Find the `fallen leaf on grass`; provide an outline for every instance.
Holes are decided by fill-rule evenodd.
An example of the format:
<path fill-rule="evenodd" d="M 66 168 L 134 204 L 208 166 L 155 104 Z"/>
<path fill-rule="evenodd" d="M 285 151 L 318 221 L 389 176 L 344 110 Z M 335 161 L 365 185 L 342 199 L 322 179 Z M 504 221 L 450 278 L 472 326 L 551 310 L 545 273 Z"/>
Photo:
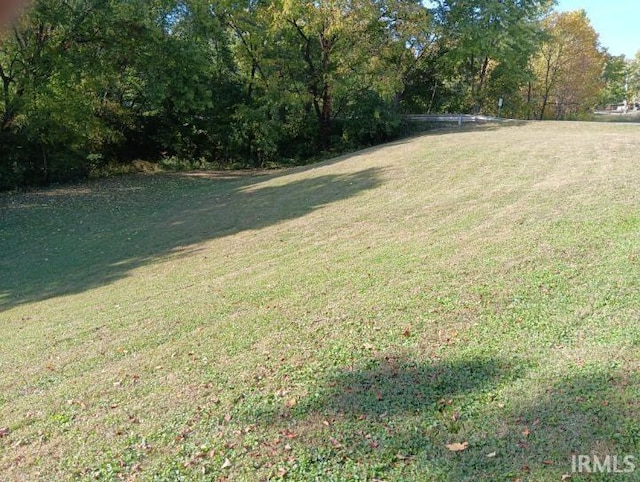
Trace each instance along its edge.
<path fill-rule="evenodd" d="M 331 439 L 330 437 L 330 441 L 334 448 L 338 448 L 342 447 L 342 446 L 338 440 L 332 437 Z"/>
<path fill-rule="evenodd" d="M 297 404 L 297 400 L 294 398 L 290 398 L 292 399 L 287 400 L 285 404 L 287 408 L 292 408 Z"/>
<path fill-rule="evenodd" d="M 446 448 L 451 451 L 456 452 L 462 451 L 468 448 L 468 442 L 464 442 L 462 443 L 454 443 L 446 445 Z"/>
<path fill-rule="evenodd" d="M 569 474 L 563 474 L 561 478 L 561 481 L 563 482 L 567 480 L 571 479 L 571 475 Z"/>
<path fill-rule="evenodd" d="M 70 399 L 66 401 L 68 405 L 77 405 L 81 407 L 82 409 L 86 409 L 86 405 L 84 402 L 73 399 Z"/>
<path fill-rule="evenodd" d="M 488 454 L 487 455 L 488 458 L 492 458 L 496 457 L 497 453 L 496 452 L 492 452 Z"/>
<path fill-rule="evenodd" d="M 4 437 L 9 435 L 10 431 L 10 429 L 5 427 L 1 428 L 0 429 L 0 438 Z"/>
<path fill-rule="evenodd" d="M 227 457 L 221 467 L 221 468 L 225 469 L 231 467 L 232 465 L 231 461 L 230 461 Z"/>
<path fill-rule="evenodd" d="M 530 429 L 528 427 L 524 427 L 526 428 L 522 431 L 522 435 L 526 437 L 528 437 L 530 434 Z"/>
<path fill-rule="evenodd" d="M 554 461 L 550 460 L 543 460 L 542 463 L 544 465 L 553 465 L 554 463 Z"/>

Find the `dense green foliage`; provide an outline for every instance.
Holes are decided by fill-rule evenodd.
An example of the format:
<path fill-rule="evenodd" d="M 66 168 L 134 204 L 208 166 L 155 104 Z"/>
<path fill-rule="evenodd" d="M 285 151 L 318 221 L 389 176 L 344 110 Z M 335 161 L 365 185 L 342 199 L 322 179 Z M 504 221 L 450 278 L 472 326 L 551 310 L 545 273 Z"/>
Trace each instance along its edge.
<path fill-rule="evenodd" d="M 504 98 L 506 115 L 527 117 L 533 99 L 524 91 L 535 84 L 536 57 L 553 33 L 548 31 L 550 0 L 442 0 L 426 2 L 415 0 L 323 0 L 315 3 L 292 0 L 38 0 L 19 22 L 0 40 L 0 117 L 0 189 L 77 179 L 126 166 L 137 159 L 181 166 L 263 166 L 297 163 L 328 153 L 384 142 L 403 133 L 402 113 L 446 111 L 496 113 L 498 97 Z M 619 94 L 619 75 L 612 64 L 605 83 L 611 97 Z M 598 56 L 597 77 L 592 84 L 599 86 L 603 56 Z"/>

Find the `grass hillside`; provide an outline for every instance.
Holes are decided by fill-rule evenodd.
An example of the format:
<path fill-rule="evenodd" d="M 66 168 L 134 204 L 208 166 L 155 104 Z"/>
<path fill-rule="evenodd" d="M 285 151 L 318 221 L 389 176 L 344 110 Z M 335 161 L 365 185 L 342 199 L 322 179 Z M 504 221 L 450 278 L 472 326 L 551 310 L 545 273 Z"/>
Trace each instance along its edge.
<path fill-rule="evenodd" d="M 0 471 L 2 480 L 280 480 L 561 481 L 572 473 L 572 455 L 618 455 L 621 470 L 624 455 L 634 455 L 640 472 L 640 126 L 615 124 L 533 123 L 443 130 L 306 167 L 263 174 L 160 174 L 116 179 L 0 197 Z M 571 480 L 599 480 L 609 476 L 572 474 Z"/>

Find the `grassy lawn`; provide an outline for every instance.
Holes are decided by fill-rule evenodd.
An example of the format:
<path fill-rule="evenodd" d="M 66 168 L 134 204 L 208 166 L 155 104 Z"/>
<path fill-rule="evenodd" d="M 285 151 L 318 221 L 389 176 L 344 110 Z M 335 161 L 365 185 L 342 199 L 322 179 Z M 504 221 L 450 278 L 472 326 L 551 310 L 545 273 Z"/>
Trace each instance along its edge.
<path fill-rule="evenodd" d="M 626 114 L 623 114 L 614 112 L 605 114 L 599 113 L 593 115 L 593 120 L 600 122 L 617 122 L 636 123 L 640 122 L 640 112 L 634 111 L 630 111 Z"/>
<path fill-rule="evenodd" d="M 0 196 L 0 472 L 2 480 L 280 480 L 562 481 L 571 475 L 572 454 L 618 455 L 621 470 L 624 455 L 636 455 L 636 473 L 618 475 L 615 480 L 640 480 L 640 128 L 629 124 L 549 123 L 442 130 L 303 168 L 260 174 L 162 174 L 126 177 L 83 185 Z M 570 480 L 610 480 L 612 475 L 572 475 Z"/>

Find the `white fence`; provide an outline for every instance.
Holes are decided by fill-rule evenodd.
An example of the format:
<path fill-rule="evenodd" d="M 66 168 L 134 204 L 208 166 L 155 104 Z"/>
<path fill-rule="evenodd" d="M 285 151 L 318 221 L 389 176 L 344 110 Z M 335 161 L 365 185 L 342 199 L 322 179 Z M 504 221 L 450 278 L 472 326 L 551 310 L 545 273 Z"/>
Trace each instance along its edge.
<path fill-rule="evenodd" d="M 501 118 L 479 115 L 455 114 L 439 114 L 435 115 L 425 114 L 412 114 L 403 116 L 408 120 L 416 122 L 437 122 L 456 123 L 461 126 L 463 123 L 478 122 L 493 122 L 502 120 Z"/>

